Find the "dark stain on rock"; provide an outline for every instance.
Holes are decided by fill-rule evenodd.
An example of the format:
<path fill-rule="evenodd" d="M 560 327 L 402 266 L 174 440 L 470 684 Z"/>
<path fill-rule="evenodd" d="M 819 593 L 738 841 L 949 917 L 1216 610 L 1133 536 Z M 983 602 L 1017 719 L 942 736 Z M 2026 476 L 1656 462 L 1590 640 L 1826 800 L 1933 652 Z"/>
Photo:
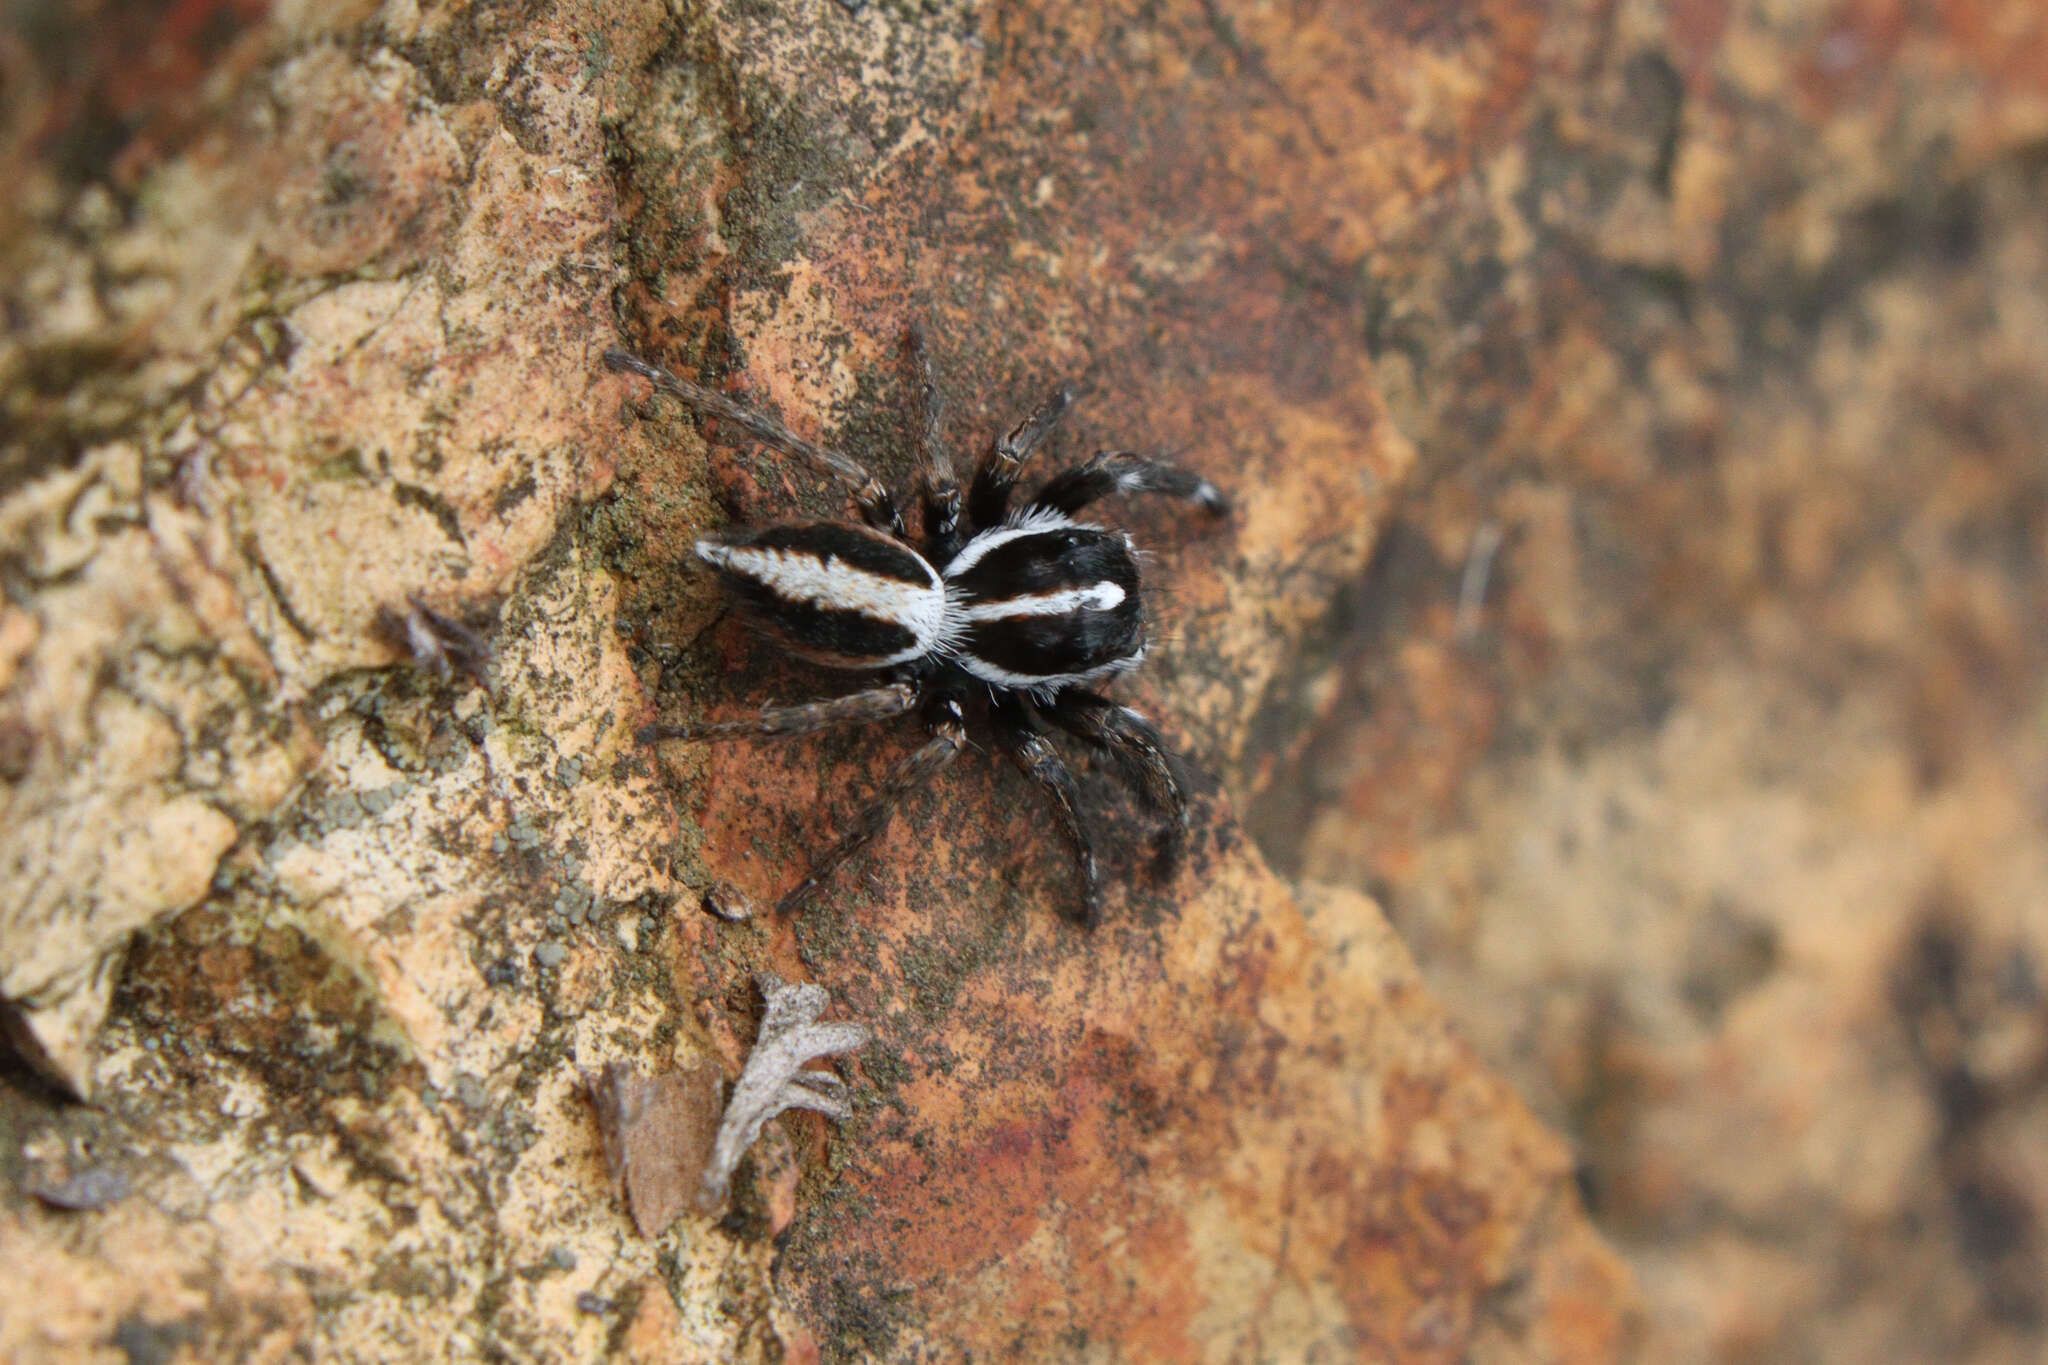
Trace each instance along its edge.
<path fill-rule="evenodd" d="M 1998 1129 L 2031 1113 L 2048 1086 L 2048 1050 L 2037 1045 L 2029 1063 L 2018 1069 L 1986 1064 L 1985 1038 L 2030 1024 L 2036 1038 L 2048 1030 L 2039 1001 L 2001 988 L 2011 954 L 1976 939 L 1965 927 L 1972 919 L 1954 904 L 1938 896 L 1904 948 L 1893 974 L 1893 1002 L 1911 1049 L 1936 1100 L 1942 1122 L 1935 1157 L 1957 1247 L 1974 1272 L 1984 1308 L 1999 1320 L 2036 1328 L 2048 1319 L 2048 1233 L 2022 1182 L 2006 1167 L 2011 1158 L 1997 1138 Z"/>
<path fill-rule="evenodd" d="M 138 1313 L 125 1317 L 117 1324 L 109 1344 L 122 1353 L 127 1365 L 169 1365 L 184 1348 L 200 1339 L 201 1334 L 195 1326 L 184 1322 L 152 1323 Z"/>

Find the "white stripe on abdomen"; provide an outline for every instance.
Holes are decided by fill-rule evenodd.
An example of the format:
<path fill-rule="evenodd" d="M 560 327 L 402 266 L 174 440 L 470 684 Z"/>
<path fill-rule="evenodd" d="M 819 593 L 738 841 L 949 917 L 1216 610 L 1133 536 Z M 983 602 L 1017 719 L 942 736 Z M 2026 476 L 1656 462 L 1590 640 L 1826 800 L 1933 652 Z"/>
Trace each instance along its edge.
<path fill-rule="evenodd" d="M 694 547 L 701 558 L 725 570 L 754 581 L 785 600 L 830 610 L 849 611 L 908 631 L 918 643 L 914 648 L 876 662 L 876 666 L 904 662 L 929 652 L 939 640 L 945 627 L 945 593 L 936 576 L 923 585 L 859 569 L 832 555 L 821 556 L 788 549 L 725 545 L 704 539 Z"/>
<path fill-rule="evenodd" d="M 983 622 L 1017 617 L 1062 615 L 1079 610 L 1111 610 L 1125 600 L 1125 590 L 1114 582 L 1103 581 L 1085 587 L 977 603 L 957 610 L 956 614 L 966 621 Z"/>

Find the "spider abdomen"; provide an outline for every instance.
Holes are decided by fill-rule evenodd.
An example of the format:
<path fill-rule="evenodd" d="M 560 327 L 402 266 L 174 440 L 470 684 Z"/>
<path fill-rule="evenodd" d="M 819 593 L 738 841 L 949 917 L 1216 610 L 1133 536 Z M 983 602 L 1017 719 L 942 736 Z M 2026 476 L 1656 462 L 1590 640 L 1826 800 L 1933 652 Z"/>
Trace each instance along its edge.
<path fill-rule="evenodd" d="M 944 570 L 949 609 L 948 640 L 950 651 L 968 674 L 995 686 L 1045 691 L 1099 681 L 1136 667 L 1144 655 L 1144 625 L 1135 552 L 1127 536 L 1073 521 L 1063 514 L 1038 510 L 974 537 Z"/>
<path fill-rule="evenodd" d="M 871 669 L 903 664 L 934 652 L 946 629 L 947 594 L 939 574 L 912 548 L 879 531 L 842 522 L 815 522 L 745 530 L 697 541 L 696 553 L 715 568 L 730 593 L 760 628 L 803 657 L 837 667 Z"/>

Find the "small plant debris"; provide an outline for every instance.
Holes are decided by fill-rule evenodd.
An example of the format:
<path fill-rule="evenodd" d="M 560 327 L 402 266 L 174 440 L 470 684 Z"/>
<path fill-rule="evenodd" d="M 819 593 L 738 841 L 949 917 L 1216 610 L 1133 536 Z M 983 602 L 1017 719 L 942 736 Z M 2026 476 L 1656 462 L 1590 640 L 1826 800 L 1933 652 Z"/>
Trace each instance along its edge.
<path fill-rule="evenodd" d="M 752 918 L 755 906 L 740 888 L 728 881 L 719 881 L 704 890 L 702 897 L 702 907 L 708 913 L 725 922 L 743 922 Z"/>
<path fill-rule="evenodd" d="M 377 626 L 389 639 L 405 648 L 415 666 L 426 670 L 445 682 L 457 671 L 489 692 L 488 669 L 493 655 L 488 641 L 465 622 L 432 608 L 417 594 L 411 594 L 403 610 L 387 605 L 378 608 Z"/>
<path fill-rule="evenodd" d="M 648 1078 L 622 1063 L 610 1063 L 601 1072 L 585 1076 L 585 1087 L 596 1113 L 611 1176 L 642 1236 L 655 1237 L 689 1206 L 691 1185 L 710 1159 L 719 1115 L 719 1085 L 716 1065 L 706 1063 Z"/>
<path fill-rule="evenodd" d="M 841 1120 L 851 1115 L 843 1079 L 831 1073 L 804 1069 L 806 1063 L 816 1058 L 858 1049 L 872 1038 L 867 1026 L 851 1022 L 817 1022 L 830 1000 L 825 988 L 812 984 L 791 984 L 764 970 L 754 977 L 767 1005 L 757 1042 L 746 1062 L 719 1127 L 696 1201 L 701 1212 L 718 1212 L 726 1203 L 733 1171 L 769 1120 L 790 1108 L 807 1108 Z"/>
<path fill-rule="evenodd" d="M 728 1198 L 732 1173 L 771 1119 L 789 1108 L 808 1108 L 842 1120 L 851 1114 L 842 1079 L 832 1073 L 804 1069 L 811 1059 L 860 1048 L 872 1037 L 867 1026 L 850 1022 L 817 1022 L 830 1000 L 822 986 L 790 983 L 763 971 L 754 978 L 768 1004 L 757 1040 L 720 1118 L 717 1067 L 709 1062 L 648 1078 L 622 1062 L 584 1076 L 584 1087 L 595 1110 L 611 1176 L 642 1236 L 657 1236 L 692 1203 L 689 1186 L 696 1181 L 695 1208 L 706 1214 L 721 1212 Z"/>

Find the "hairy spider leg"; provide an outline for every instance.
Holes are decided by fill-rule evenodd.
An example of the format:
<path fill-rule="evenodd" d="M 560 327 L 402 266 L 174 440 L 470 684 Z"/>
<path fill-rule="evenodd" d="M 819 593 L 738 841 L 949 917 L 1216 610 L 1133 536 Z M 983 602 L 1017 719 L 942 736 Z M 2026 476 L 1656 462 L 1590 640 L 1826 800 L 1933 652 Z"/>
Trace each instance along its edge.
<path fill-rule="evenodd" d="M 795 738 L 837 727 L 878 722 L 906 713 L 917 704 L 915 689 L 899 683 L 812 703 L 780 707 L 765 707 L 754 716 L 738 720 L 676 724 L 648 724 L 636 733 L 641 744 L 673 739 L 704 740 L 739 738 Z"/>
<path fill-rule="evenodd" d="M 1218 517 L 1230 511 L 1228 499 L 1212 482 L 1173 463 L 1126 452 L 1100 453 L 1083 464 L 1054 475 L 1041 488 L 1030 504 L 1035 509 L 1048 509 L 1071 515 L 1086 505 L 1115 493 L 1158 493 L 1192 502 Z"/>
<path fill-rule="evenodd" d="M 976 526 L 987 530 L 1000 524 L 1008 514 L 1010 496 L 1026 460 L 1067 414 L 1074 399 L 1073 385 L 1063 385 L 1042 404 L 993 444 L 978 469 L 968 496 L 968 512 Z"/>
<path fill-rule="evenodd" d="M 931 563 L 942 565 L 956 554 L 966 539 L 961 525 L 962 494 L 949 457 L 940 440 L 941 403 L 933 364 L 921 330 L 914 325 L 907 330 L 904 344 L 912 367 L 918 393 L 918 428 L 923 542 L 921 548 Z"/>
<path fill-rule="evenodd" d="M 1149 806 L 1166 817 L 1168 824 L 1162 851 L 1169 859 L 1177 858 L 1188 832 L 1189 816 L 1182 782 L 1171 751 L 1155 727 L 1142 714 L 1083 687 L 1064 688 L 1042 711 L 1048 721 L 1115 759 L 1129 784 Z"/>
<path fill-rule="evenodd" d="M 799 459 L 848 488 L 866 524 L 903 539 L 907 533 L 899 507 L 886 488 L 859 462 L 840 452 L 811 443 L 771 417 L 740 404 L 621 349 L 612 347 L 604 353 L 604 361 L 611 370 L 636 374 L 650 381 L 657 388 L 682 402 L 701 417 L 712 417 L 734 426 L 772 448 Z"/>
<path fill-rule="evenodd" d="M 898 764 L 890 773 L 877 794 L 837 841 L 814 861 L 803 880 L 776 905 L 779 913 L 799 911 L 826 878 L 880 835 L 905 795 L 929 782 L 956 758 L 966 744 L 964 719 L 958 701 L 950 696 L 942 696 L 927 710 L 928 723 L 934 737 Z"/>
<path fill-rule="evenodd" d="M 1099 917 L 1099 877 L 1092 842 L 1079 816 L 1077 783 L 1069 767 L 1040 732 L 1028 704 L 1019 697 L 998 695 L 990 710 L 996 741 L 1022 774 L 1042 788 L 1054 806 L 1073 849 L 1083 880 L 1083 897 L 1079 914 L 1071 916 L 1082 928 L 1093 928 Z"/>

